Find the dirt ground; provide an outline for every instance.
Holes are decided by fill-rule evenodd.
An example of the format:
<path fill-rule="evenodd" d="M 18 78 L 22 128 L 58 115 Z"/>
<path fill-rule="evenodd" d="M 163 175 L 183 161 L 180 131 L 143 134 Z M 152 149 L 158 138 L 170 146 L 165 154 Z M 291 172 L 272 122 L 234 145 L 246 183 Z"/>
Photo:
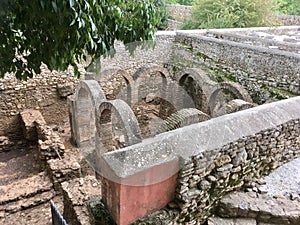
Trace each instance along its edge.
<path fill-rule="evenodd" d="M 38 149 L 37 148 L 37 143 L 30 143 L 23 139 L 21 140 L 17 140 L 10 144 L 6 150 L 0 149 L 0 195 L 6 195 L 1 188 L 14 183 L 38 174 L 41 170 L 37 158 Z M 39 204 L 37 201 L 36 206 L 12 213 L 5 213 L 0 210 L 0 225 L 52 225 L 51 215 L 50 202 L 46 202 Z M 66 147 L 71 146 L 70 139 L 70 133 L 69 118 L 62 114 L 66 115 L 65 110 L 60 114 L 54 114 L 51 118 L 51 114 L 49 111 L 47 116 L 48 122 L 53 129 L 61 133 L 62 142 L 64 140 Z M 52 200 L 60 211 L 63 214 L 63 202 L 62 195 L 59 192 Z M 20 190 L 22 189 L 16 190 L 16 196 L 18 191 L 22 191 Z"/>

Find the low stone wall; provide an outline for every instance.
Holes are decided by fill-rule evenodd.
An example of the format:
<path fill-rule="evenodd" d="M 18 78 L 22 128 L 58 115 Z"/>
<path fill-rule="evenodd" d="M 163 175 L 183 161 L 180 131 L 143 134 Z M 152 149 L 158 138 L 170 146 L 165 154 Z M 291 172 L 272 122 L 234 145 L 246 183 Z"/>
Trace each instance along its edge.
<path fill-rule="evenodd" d="M 175 32 L 171 31 L 158 31 L 156 34 L 156 41 L 155 48 L 144 49 L 138 46 L 135 53 L 133 57 L 125 48 L 124 44 L 118 42 L 115 44 L 116 52 L 115 56 L 113 58 L 109 58 L 109 57 L 101 59 L 101 71 L 105 70 L 112 67 L 118 67 L 127 71 L 131 75 L 140 67 L 148 64 L 153 63 L 157 64 L 161 66 L 170 60 L 172 56 L 172 51 L 173 43 L 175 36 Z M 96 74 L 96 80 L 98 80 L 97 77 L 100 74 Z M 133 42 L 132 45 L 136 45 Z"/>
<path fill-rule="evenodd" d="M 191 14 L 192 10 L 192 6 L 179 5 L 175 5 L 171 4 L 172 5 L 167 5 L 169 18 L 178 22 L 181 22 L 188 18 Z"/>
<path fill-rule="evenodd" d="M 300 156 L 300 96 L 290 99 L 264 105 L 227 115 L 158 135 L 152 139 L 142 143 L 130 146 L 121 150 L 108 153 L 103 156 L 101 174 L 107 181 L 126 188 L 126 193 L 130 193 L 130 187 L 139 187 L 146 184 L 143 188 L 149 188 L 164 183 L 164 189 L 174 193 L 174 200 L 168 206 L 141 220 L 137 224 L 142 221 L 153 222 L 160 218 L 163 224 L 203 224 L 208 217 L 220 198 L 230 191 L 237 190 L 248 186 L 254 181 L 269 173 L 276 168 L 286 162 Z M 115 193 L 108 190 L 105 191 L 110 193 L 110 199 L 121 198 L 122 192 Z M 171 178 L 178 173 L 176 190 L 172 190 L 173 184 Z M 153 191 L 150 199 L 154 202 L 147 202 L 151 207 L 156 200 L 154 196 L 161 196 Z M 168 169 L 156 176 L 154 171 L 159 167 Z M 130 210 L 130 201 L 128 200 L 124 206 L 129 206 L 125 210 Z M 176 157 L 180 167 L 176 167 Z M 108 187 L 104 182 L 103 190 Z M 154 189 L 154 191 L 162 191 L 159 189 Z"/>
<path fill-rule="evenodd" d="M 277 15 L 277 18 L 283 21 L 284 25 L 300 25 L 300 16 L 288 15 Z"/>
<path fill-rule="evenodd" d="M 178 62 L 183 61 L 195 62 L 199 64 L 205 64 L 209 67 L 210 64 L 219 64 L 244 71 L 237 74 L 237 78 L 242 84 L 251 86 L 253 83 L 263 84 L 264 86 L 281 89 L 297 94 L 300 94 L 300 80 L 299 76 L 300 72 L 300 56 L 299 54 L 256 46 L 220 39 L 205 36 L 206 31 L 185 32 L 177 32 L 176 39 L 176 46 L 173 53 Z"/>

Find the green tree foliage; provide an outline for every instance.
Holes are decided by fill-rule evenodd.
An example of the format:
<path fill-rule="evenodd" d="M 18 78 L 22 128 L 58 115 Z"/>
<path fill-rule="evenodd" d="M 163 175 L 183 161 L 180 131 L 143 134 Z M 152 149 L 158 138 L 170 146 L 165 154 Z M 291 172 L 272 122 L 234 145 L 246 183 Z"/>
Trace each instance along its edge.
<path fill-rule="evenodd" d="M 279 0 L 277 1 L 278 5 L 278 9 L 277 12 L 282 14 L 295 15 L 300 15 L 300 0 Z"/>
<path fill-rule="evenodd" d="M 274 21 L 272 21 L 271 16 L 275 6 L 273 0 L 208 0 L 196 0 L 193 9 L 190 19 L 186 20 L 183 25 L 183 29 L 215 28 L 223 28 L 246 27 L 250 27 L 263 26 L 274 25 Z"/>
<path fill-rule="evenodd" d="M 153 0 L 153 2 L 157 10 L 160 17 L 160 20 L 158 24 L 157 25 L 157 29 L 159 30 L 163 30 L 167 27 L 168 13 L 166 4 L 164 0 Z"/>
<path fill-rule="evenodd" d="M 125 44 L 136 41 L 153 40 L 156 28 L 160 22 L 160 17 L 152 0 L 145 0 L 143 1 L 133 0 L 36 0 L 1 0 L 0 7 L 0 77 L 4 76 L 5 72 L 15 72 L 17 79 L 26 79 L 36 73 L 40 73 L 40 66 L 42 61 L 52 70 L 64 70 L 70 65 L 74 66 L 76 75 L 79 75 L 78 69 L 76 63 L 86 59 L 87 54 L 95 59 L 107 52 L 112 48 L 115 40 L 122 40 Z"/>

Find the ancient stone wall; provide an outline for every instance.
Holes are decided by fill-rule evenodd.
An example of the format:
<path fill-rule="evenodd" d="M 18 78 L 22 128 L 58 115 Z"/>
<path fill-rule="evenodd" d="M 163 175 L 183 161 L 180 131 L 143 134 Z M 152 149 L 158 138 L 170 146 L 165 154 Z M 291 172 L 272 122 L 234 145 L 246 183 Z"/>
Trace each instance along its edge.
<path fill-rule="evenodd" d="M 180 166 L 179 173 L 177 177 L 177 185 L 174 191 L 174 200 L 166 207 L 141 220 L 144 221 L 156 221 L 158 217 L 162 224 L 195 224 L 204 223 L 220 198 L 229 192 L 249 186 L 254 181 L 269 173 L 276 168 L 286 162 L 300 156 L 300 96 L 290 99 L 264 105 L 209 120 L 201 123 L 188 126 L 174 131 L 161 134 L 146 142 L 130 146 L 120 151 L 107 153 L 103 157 L 106 172 L 108 167 L 121 180 L 103 171 L 103 176 L 108 181 L 127 188 L 128 194 L 131 185 L 140 187 L 144 175 L 147 182 L 142 188 L 146 189 L 161 184 L 165 181 L 164 188 L 172 192 L 172 182 L 168 179 L 178 172 L 178 167 L 168 167 L 168 172 L 155 176 L 153 172 L 157 166 L 162 168 L 177 159 Z"/>
<path fill-rule="evenodd" d="M 6 75 L 5 78 L 0 80 L 0 134 L 5 135 L 12 136 L 16 135 L 17 126 L 19 125 L 18 117 L 18 113 L 26 109 L 33 109 L 40 110 L 47 123 L 60 122 L 68 115 L 68 109 L 65 96 L 74 93 L 78 79 L 69 73 L 59 73 L 54 71 L 52 73 L 43 67 L 41 75 L 37 75 L 32 79 L 28 79 L 28 81 L 19 81 L 12 75 Z"/>
<path fill-rule="evenodd" d="M 251 86 L 254 83 L 263 84 L 264 86 L 282 89 L 296 94 L 300 94 L 300 82 L 299 78 L 300 68 L 300 55 L 292 52 L 283 51 L 245 44 L 206 36 L 205 31 L 199 31 L 199 33 L 194 33 L 178 32 L 176 36 L 176 48 L 174 48 L 174 58 L 178 57 L 176 62 L 191 63 L 205 64 L 208 68 L 216 64 L 225 65 L 227 67 L 238 68 L 243 71 L 236 75 L 236 79 L 245 86 L 249 86 L 248 90 L 251 90 Z"/>
<path fill-rule="evenodd" d="M 124 44 L 119 42 L 115 43 L 116 53 L 113 58 L 108 57 L 101 59 L 101 71 L 108 69 L 112 67 L 118 67 L 127 71 L 131 75 L 140 67 L 143 65 L 146 65 L 150 63 L 154 63 L 161 66 L 170 60 L 172 51 L 173 43 L 175 36 L 175 32 L 169 31 L 160 31 L 156 33 L 156 39 L 155 48 L 145 48 L 137 47 L 135 54 L 132 57 L 130 54 L 125 48 Z M 142 43 L 131 43 L 131 45 L 140 44 Z M 98 76 L 100 74 L 96 74 L 96 81 Z"/>
<path fill-rule="evenodd" d="M 29 141 L 36 141 L 38 144 L 38 161 L 41 166 L 44 170 L 47 160 L 52 159 L 58 158 L 62 159 L 64 153 L 65 147 L 60 138 L 58 133 L 52 130 L 52 128 L 47 125 L 43 117 L 40 112 L 41 111 L 28 109 L 23 111 L 20 113 L 21 119 L 21 125 L 23 132 L 24 137 Z"/>
<path fill-rule="evenodd" d="M 168 10 L 168 14 L 170 18 L 176 21 L 181 22 L 190 16 L 192 10 L 192 6 L 178 5 L 174 5 L 170 4 L 172 5 L 167 5 Z"/>
<path fill-rule="evenodd" d="M 284 25 L 300 25 L 300 16 L 288 15 L 277 15 L 277 18 L 281 20 L 282 20 Z"/>

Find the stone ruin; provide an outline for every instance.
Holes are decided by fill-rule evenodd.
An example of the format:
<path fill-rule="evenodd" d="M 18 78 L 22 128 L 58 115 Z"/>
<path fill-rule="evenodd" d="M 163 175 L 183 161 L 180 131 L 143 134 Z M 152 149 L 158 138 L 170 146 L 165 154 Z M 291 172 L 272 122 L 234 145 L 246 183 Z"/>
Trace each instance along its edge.
<path fill-rule="evenodd" d="M 279 166 L 298 157 L 300 148 L 299 97 L 291 97 L 299 95 L 299 57 L 295 43 L 283 43 L 253 36 L 254 29 L 246 29 L 251 34 L 246 37 L 245 30 L 215 30 L 162 34 L 158 43 L 159 50 L 153 61 L 153 52 L 142 57 L 137 53 L 137 59 L 145 60 L 136 67 L 127 57 L 109 65 L 100 75 L 86 74 L 85 79 L 78 82 L 67 76 L 54 75 L 53 79 L 46 76 L 13 85 L 10 81 L 0 83 L 0 97 L 1 117 L 14 116 L 21 112 L 22 133 L 30 142 L 40 166 L 33 176 L 0 188 L 0 193 L 5 193 L 0 200 L 0 222 L 6 224 L 14 219 L 17 212 L 54 199 L 62 209 L 57 193 L 62 193 L 64 218 L 71 224 L 208 224 L 221 224 L 220 217 L 233 217 L 237 225 L 249 217 L 248 224 L 299 224 L 299 205 L 297 201 L 276 199 L 259 196 L 270 205 L 283 201 L 282 208 L 274 207 L 277 213 L 271 212 L 265 204 L 255 204 L 244 211 L 243 202 L 231 200 L 242 198 L 250 202 L 261 189 L 257 188 L 262 178 Z M 69 110 L 73 142 L 80 148 L 76 148 L 60 138 L 65 138 L 61 128 L 48 126 L 45 121 L 52 121 L 53 116 L 60 117 L 65 116 Z M 21 134 L 10 129 L 8 135 L 0 138 L 1 151 L 9 151 L 13 141 L 12 136 Z M 20 120 L 10 120 L 0 123 L 1 133 L 6 125 L 14 127 Z M 253 190 L 257 190 L 235 195 L 223 196 L 236 190 Z M 277 32 L 296 31 L 294 27 L 287 30 L 278 27 Z M 25 110 L 29 106 L 41 111 L 43 116 L 36 110 Z M 23 157 L 30 166 L 30 155 Z M 291 98 L 282 101 L 274 101 L 286 96 Z M 271 32 L 262 28 L 256 28 L 260 32 Z M 272 96 L 274 92 L 280 92 L 279 98 Z M 287 205 L 293 209 L 289 212 L 283 208 Z M 19 188 L 28 183 L 28 189 Z M 69 108 L 65 107 L 67 95 Z M 39 209 L 39 214 L 43 215 L 43 210 Z M 298 194 L 291 197 L 297 199 Z M 296 35 L 291 34 L 290 40 Z M 209 218 L 213 213 L 216 217 Z"/>
<path fill-rule="evenodd" d="M 248 92 L 238 83 L 230 82 L 217 83 L 210 79 L 204 71 L 194 68 L 188 68 L 175 76 L 171 76 L 166 69 L 154 64 L 150 64 L 138 69 L 130 80 L 124 70 L 118 75 L 125 79 L 125 85 L 107 99 L 99 83 L 95 80 L 82 80 L 76 90 L 75 95 L 69 98 L 73 140 L 80 148 L 89 164 L 93 167 L 101 184 L 102 193 L 101 198 L 115 222 L 122 225 L 129 224 L 146 215 L 165 206 L 175 198 L 183 203 L 175 202 L 179 206 L 185 202 L 194 201 L 198 198 L 211 198 L 212 204 L 225 192 L 236 190 L 252 180 L 247 176 L 239 177 L 238 172 L 249 167 L 249 151 L 248 142 L 252 146 L 261 137 L 260 130 L 269 130 L 272 134 L 273 119 L 279 120 L 275 123 L 280 125 L 283 118 L 273 113 L 266 107 L 255 109 L 246 113 L 234 114 L 221 120 L 216 117 L 251 108 L 255 106 Z M 159 120 L 152 118 L 155 122 L 155 127 L 150 122 L 152 129 L 151 136 L 143 136 L 141 130 L 142 123 L 137 118 L 132 108 L 140 101 L 149 102 L 156 101 L 159 106 L 156 114 Z M 253 167 L 258 169 L 253 176 L 259 177 L 266 172 L 258 168 L 274 168 L 274 163 L 271 159 L 263 166 Z M 197 209 L 196 205 L 188 203 L 186 207 L 178 216 L 185 212 L 191 213 Z M 203 208 L 200 212 L 209 214 L 211 205 L 202 200 Z M 290 125 L 295 133 L 299 133 L 299 125 L 297 120 Z M 213 178 L 223 182 L 215 184 L 213 193 L 207 193 L 212 187 Z M 206 219 L 205 214 L 200 214 L 191 219 L 199 221 Z M 292 144 L 296 150 L 292 155 L 298 155 L 298 139 Z M 230 173 L 233 180 L 222 180 Z M 274 110 L 281 110 L 283 106 L 274 105 Z M 262 121 L 258 118 L 254 118 L 254 113 L 262 116 Z M 178 222 L 184 222 L 189 214 L 184 214 L 183 220 Z M 193 127 L 181 128 L 191 124 L 198 124 Z M 219 193 L 215 193 L 218 188 L 224 189 Z M 213 170 L 221 175 L 212 175 Z M 298 111 L 293 109 L 297 119 Z M 266 123 L 272 126 L 268 128 L 264 127 Z M 203 151 L 195 150 L 195 145 Z M 281 152 L 278 156 L 285 157 Z M 120 69 L 110 70 L 116 72 Z M 252 152 L 251 158 L 255 158 Z M 216 136 L 216 140 L 211 139 Z"/>
<path fill-rule="evenodd" d="M 161 124 L 154 130 L 152 135 L 161 133 L 195 123 L 207 120 L 214 117 L 246 109 L 255 106 L 249 94 L 242 86 L 237 83 L 231 82 L 223 82 L 219 83 L 212 81 L 201 69 L 187 69 L 176 77 L 172 79 L 168 71 L 164 68 L 154 64 L 149 64 L 138 69 L 132 79 L 124 70 L 116 69 L 108 69 L 113 75 L 117 75 L 124 79 L 126 83 L 118 90 L 114 90 L 113 95 L 108 94 L 109 101 L 98 82 L 92 78 L 88 80 L 81 80 L 74 96 L 69 97 L 72 132 L 72 138 L 78 147 L 98 149 L 104 149 L 97 145 L 102 144 L 106 150 L 103 153 L 116 150 L 116 146 L 109 146 L 112 141 L 122 137 L 123 147 L 132 145 L 142 141 L 141 129 L 137 118 L 133 110 L 135 105 L 142 101 L 148 103 L 156 100 L 159 107 L 157 114 Z M 103 71 L 103 77 L 107 76 L 108 71 Z M 119 135 L 113 133 L 115 132 L 119 133 Z"/>

